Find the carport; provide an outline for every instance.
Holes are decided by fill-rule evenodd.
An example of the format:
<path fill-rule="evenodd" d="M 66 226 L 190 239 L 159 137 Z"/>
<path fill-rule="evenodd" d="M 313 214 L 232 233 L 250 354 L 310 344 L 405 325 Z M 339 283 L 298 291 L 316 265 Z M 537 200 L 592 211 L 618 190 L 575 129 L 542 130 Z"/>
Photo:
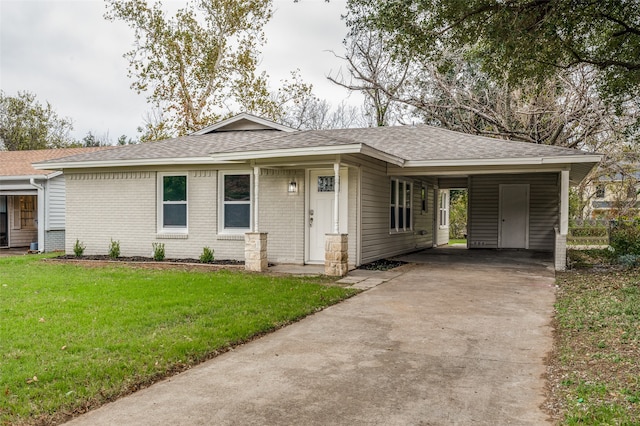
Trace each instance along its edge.
<path fill-rule="evenodd" d="M 595 164 L 591 158 L 571 163 L 565 158 L 556 162 L 539 158 L 536 165 L 500 165 L 466 167 L 450 165 L 443 166 L 389 167 L 389 174 L 394 175 L 401 173 L 405 176 L 416 178 L 435 179 L 434 190 L 466 189 L 468 193 L 467 216 L 467 246 L 468 250 L 483 249 L 509 249 L 528 250 L 553 254 L 555 270 L 565 270 L 566 240 L 569 218 L 569 188 L 583 180 Z M 437 234 L 449 231 L 441 226 L 441 217 L 438 213 L 439 205 L 436 200 L 434 224 L 434 247 L 446 241 L 448 237 Z"/>

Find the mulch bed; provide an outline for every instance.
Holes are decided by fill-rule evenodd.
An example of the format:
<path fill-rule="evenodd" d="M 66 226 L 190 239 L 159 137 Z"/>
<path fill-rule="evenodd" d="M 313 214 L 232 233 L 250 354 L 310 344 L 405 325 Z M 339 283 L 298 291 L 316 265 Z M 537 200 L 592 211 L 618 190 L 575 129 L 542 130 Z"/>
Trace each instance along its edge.
<path fill-rule="evenodd" d="M 74 255 L 63 255 L 45 260 L 48 261 L 75 263 L 90 267 L 96 267 L 115 264 L 119 263 L 131 266 L 148 269 L 166 269 L 203 270 L 236 269 L 243 269 L 244 265 L 244 261 L 230 260 L 221 259 L 206 263 L 202 262 L 198 259 L 183 258 L 179 259 L 173 259 L 167 258 L 161 261 L 157 261 L 150 257 L 134 256 L 112 258 L 107 255 L 85 255 L 78 257 Z"/>
<path fill-rule="evenodd" d="M 362 265 L 357 269 L 372 270 L 383 271 L 387 271 L 403 265 L 407 264 L 408 262 L 386 259 L 381 259 L 376 261 Z"/>

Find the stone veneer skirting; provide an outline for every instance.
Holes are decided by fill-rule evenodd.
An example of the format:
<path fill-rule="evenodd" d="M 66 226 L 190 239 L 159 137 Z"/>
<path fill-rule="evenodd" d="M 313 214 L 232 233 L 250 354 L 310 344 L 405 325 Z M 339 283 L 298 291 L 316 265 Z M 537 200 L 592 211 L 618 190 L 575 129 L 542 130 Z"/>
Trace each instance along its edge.
<path fill-rule="evenodd" d="M 345 276 L 348 272 L 348 234 L 325 234 L 325 274 L 329 276 Z"/>
<path fill-rule="evenodd" d="M 267 254 L 267 233 L 256 233 L 253 232 L 249 233 L 245 233 L 245 271 L 262 272 L 266 271 L 268 267 Z"/>

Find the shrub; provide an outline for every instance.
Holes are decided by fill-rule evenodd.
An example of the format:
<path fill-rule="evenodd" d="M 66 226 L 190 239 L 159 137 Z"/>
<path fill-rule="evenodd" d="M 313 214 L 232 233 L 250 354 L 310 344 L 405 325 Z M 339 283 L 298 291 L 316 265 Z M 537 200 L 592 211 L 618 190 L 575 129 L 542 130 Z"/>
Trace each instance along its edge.
<path fill-rule="evenodd" d="M 627 255 L 627 254 L 640 255 L 640 222 L 636 220 L 632 222 L 619 222 L 612 224 L 610 232 L 610 245 L 618 256 Z"/>
<path fill-rule="evenodd" d="M 152 243 L 153 251 L 153 259 L 157 261 L 161 261 L 165 259 L 165 250 L 164 243 Z"/>
<path fill-rule="evenodd" d="M 640 256 L 633 254 L 626 254 L 618 257 L 618 263 L 626 268 L 632 268 L 638 266 L 640 260 Z"/>
<path fill-rule="evenodd" d="M 119 257 L 120 255 L 120 245 L 119 241 L 115 241 L 111 239 L 110 243 L 109 252 L 108 254 L 110 258 L 115 259 Z"/>
<path fill-rule="evenodd" d="M 77 238 L 73 248 L 74 253 L 76 257 L 81 257 L 83 254 L 86 247 L 84 244 L 79 241 Z"/>
<path fill-rule="evenodd" d="M 199 258 L 202 263 L 208 263 L 213 262 L 214 258 L 214 250 L 209 248 L 210 247 L 204 247 L 203 249 L 203 253 L 201 254 Z"/>

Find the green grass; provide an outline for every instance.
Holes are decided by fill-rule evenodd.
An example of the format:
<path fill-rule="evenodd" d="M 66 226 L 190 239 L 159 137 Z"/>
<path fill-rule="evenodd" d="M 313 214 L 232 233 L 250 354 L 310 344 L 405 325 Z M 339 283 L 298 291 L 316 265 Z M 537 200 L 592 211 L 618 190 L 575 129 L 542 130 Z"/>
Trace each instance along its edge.
<path fill-rule="evenodd" d="M 355 291 L 325 284 L 332 282 L 326 278 L 277 277 L 226 271 L 212 273 L 138 269 L 122 266 L 92 268 L 55 262 L 41 262 L 40 257 L 24 256 L 0 259 L 0 424 L 55 423 L 126 394 L 211 357 L 235 344 L 280 327 L 352 295 Z"/>
<path fill-rule="evenodd" d="M 571 425 L 625 425 L 640 424 L 640 270 L 603 269 L 586 269 L 557 275 L 558 288 L 556 308 L 556 345 L 554 359 L 550 367 L 551 375 L 555 380 L 551 382 L 552 398 L 558 402 L 554 405 L 561 407 L 561 423 Z"/>
<path fill-rule="evenodd" d="M 449 239 L 448 245 L 459 244 L 466 244 L 467 242 L 467 240 L 465 239 Z"/>

